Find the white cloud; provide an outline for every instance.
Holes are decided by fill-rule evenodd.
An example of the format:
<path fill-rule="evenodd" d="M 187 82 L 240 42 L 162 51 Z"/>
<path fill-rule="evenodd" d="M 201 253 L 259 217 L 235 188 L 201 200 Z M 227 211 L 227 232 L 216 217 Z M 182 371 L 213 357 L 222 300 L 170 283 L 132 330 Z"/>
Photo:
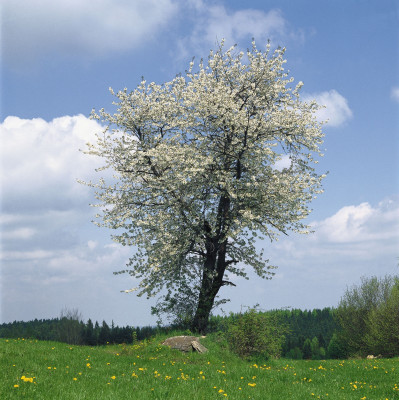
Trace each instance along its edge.
<path fill-rule="evenodd" d="M 399 102 L 399 87 L 393 87 L 391 91 L 391 98 L 397 102 Z"/>
<path fill-rule="evenodd" d="M 90 250 L 94 250 L 98 245 L 98 242 L 97 241 L 89 240 L 87 243 L 87 245 Z"/>
<path fill-rule="evenodd" d="M 267 13 L 263 11 L 249 9 L 241 10 L 230 13 L 222 6 L 214 6 L 209 9 L 209 17 L 207 25 L 205 27 L 205 37 L 208 42 L 214 42 L 218 37 L 219 39 L 225 38 L 230 41 L 237 42 L 249 36 L 253 36 L 260 41 L 265 41 L 273 35 L 278 34 L 282 35 L 285 29 L 286 23 L 279 10 L 272 10 Z"/>
<path fill-rule="evenodd" d="M 312 228 L 315 232 L 310 235 L 288 238 L 283 238 L 274 246 L 274 257 L 280 257 L 284 254 L 283 258 L 303 266 L 305 270 L 318 274 L 317 264 L 325 266 L 343 274 L 350 273 L 348 267 L 352 266 L 354 271 L 364 268 L 359 276 L 365 274 L 377 274 L 376 266 L 380 264 L 384 268 L 384 263 L 391 265 L 398 256 L 397 251 L 399 247 L 399 198 L 387 198 L 375 206 L 366 202 L 356 205 L 350 205 L 341 208 L 333 215 L 321 221 L 312 222 Z"/>
<path fill-rule="evenodd" d="M 36 230 L 32 228 L 28 227 L 22 227 L 7 232 L 1 235 L 2 239 L 8 239 L 19 240 L 30 239 L 36 232 Z"/>
<path fill-rule="evenodd" d="M 274 168 L 280 171 L 281 171 L 285 168 L 289 168 L 290 167 L 292 162 L 291 161 L 290 156 L 286 155 L 283 155 L 280 160 L 275 163 Z"/>
<path fill-rule="evenodd" d="M 14 64 L 20 65 L 33 60 L 47 52 L 57 52 L 63 55 L 76 55 L 82 57 L 102 56 L 117 51 L 128 50 L 142 45 L 155 37 L 161 31 L 166 28 L 177 11 L 177 7 L 173 0 L 138 0 L 134 1 L 114 0 L 98 0 L 94 2 L 77 0 L 18 0 L 3 0 L 2 5 L 3 55 L 4 59 Z"/>
<path fill-rule="evenodd" d="M 344 207 L 332 216 L 320 222 L 315 223 L 314 227 L 317 233 L 318 239 L 333 244 L 348 244 L 363 243 L 368 247 L 370 243 L 375 244 L 384 241 L 389 241 L 394 239 L 399 240 L 399 204 L 393 200 L 387 200 L 379 203 L 376 207 L 372 207 L 369 203 L 365 202 L 355 206 L 353 205 Z"/>
<path fill-rule="evenodd" d="M 343 124 L 353 117 L 353 113 L 348 104 L 348 100 L 335 90 L 333 90 L 322 92 L 321 93 L 305 94 L 302 96 L 304 101 L 316 100 L 318 104 L 326 107 L 317 111 L 316 115 L 319 122 L 326 121 L 328 126 L 336 127 Z"/>
<path fill-rule="evenodd" d="M 273 9 L 267 12 L 261 10 L 251 9 L 244 9 L 236 11 L 230 11 L 222 5 L 209 5 L 200 0 L 189 1 L 189 5 L 195 10 L 195 17 L 191 34 L 183 39 L 179 41 L 180 51 L 182 57 L 192 56 L 194 54 L 206 56 L 210 48 L 215 48 L 216 43 L 224 39 L 227 47 L 237 44 L 244 44 L 245 48 L 253 37 L 254 37 L 259 47 L 263 47 L 269 39 L 277 45 L 284 45 L 280 41 L 292 40 L 303 41 L 304 34 L 299 31 L 295 32 L 291 29 L 288 23 L 284 18 L 281 11 L 277 9 Z"/>
<path fill-rule="evenodd" d="M 0 174 L 0 180 L 3 191 L 3 208 L 14 214 L 20 211 L 28 212 L 33 209 L 71 209 L 84 202 L 88 203 L 90 190 L 76 182 L 77 178 L 90 178 L 94 173 L 94 169 L 100 165 L 101 161 L 83 154 L 78 149 L 84 149 L 86 142 L 95 139 L 95 134 L 100 132 L 104 129 L 96 122 L 81 115 L 71 117 L 66 116 L 47 122 L 41 118 L 31 119 L 23 119 L 16 117 L 7 117 L 0 126 L 1 132 L 1 141 L 0 158 L 2 166 Z"/>

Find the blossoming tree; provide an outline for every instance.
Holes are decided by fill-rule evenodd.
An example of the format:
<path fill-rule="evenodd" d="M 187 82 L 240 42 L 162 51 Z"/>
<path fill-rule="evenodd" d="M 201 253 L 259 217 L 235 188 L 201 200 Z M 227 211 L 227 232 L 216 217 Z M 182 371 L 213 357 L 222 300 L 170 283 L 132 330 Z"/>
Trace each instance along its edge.
<path fill-rule="evenodd" d="M 111 115 L 103 109 L 92 114 L 108 126 L 95 144 L 90 144 L 87 153 L 102 157 L 105 161 L 104 168 L 110 168 L 116 172 L 113 182 L 88 183 L 95 188 L 101 211 L 99 225 L 118 230 L 113 239 L 122 244 L 136 246 L 136 250 L 124 271 L 138 279 L 138 294 L 152 296 L 166 289 L 168 299 L 189 288 L 195 299 L 195 312 L 192 319 L 192 328 L 200 333 L 206 330 L 209 316 L 219 290 L 230 283 L 229 275 L 247 276 L 247 268 L 252 266 L 260 277 L 269 278 L 273 275 L 272 268 L 255 247 L 256 238 L 275 240 L 279 234 L 290 231 L 308 233 L 308 228 L 302 221 L 309 213 L 308 203 L 320 192 L 323 175 L 317 173 L 314 165 L 320 152 L 323 135 L 314 113 L 320 107 L 314 102 L 301 102 L 299 95 L 300 83 L 295 86 L 284 69 L 284 49 L 259 51 L 253 41 L 250 51 L 238 53 L 234 46 L 225 52 L 222 44 L 216 52 L 211 51 L 207 63 L 201 61 L 195 71 L 193 61 L 185 74 L 161 85 L 144 81 L 132 92 L 125 90 L 113 93 L 117 98 L 117 112 Z"/>

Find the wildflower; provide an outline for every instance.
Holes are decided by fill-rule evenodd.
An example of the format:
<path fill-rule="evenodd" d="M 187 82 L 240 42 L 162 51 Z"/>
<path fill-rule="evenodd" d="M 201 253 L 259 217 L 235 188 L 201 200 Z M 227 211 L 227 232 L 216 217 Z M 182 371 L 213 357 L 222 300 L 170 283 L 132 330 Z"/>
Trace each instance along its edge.
<path fill-rule="evenodd" d="M 248 386 L 255 387 L 256 385 L 256 383 L 248 383 Z"/>
<path fill-rule="evenodd" d="M 15 383 L 14 388 L 18 388 L 19 386 L 20 385 L 16 384 Z"/>
<path fill-rule="evenodd" d="M 75 381 L 77 381 L 77 378 L 75 377 L 72 379 Z"/>
<path fill-rule="evenodd" d="M 111 379 L 115 380 L 116 378 L 116 376 L 112 376 Z"/>
<path fill-rule="evenodd" d="M 85 365 L 89 368 L 91 368 L 91 367 L 90 363 L 88 363 Z"/>

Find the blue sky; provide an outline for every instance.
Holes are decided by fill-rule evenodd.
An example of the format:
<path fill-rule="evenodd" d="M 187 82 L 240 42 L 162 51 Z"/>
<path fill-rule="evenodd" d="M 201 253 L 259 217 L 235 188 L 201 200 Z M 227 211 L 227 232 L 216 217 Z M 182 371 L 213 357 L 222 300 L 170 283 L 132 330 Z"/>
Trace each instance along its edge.
<path fill-rule="evenodd" d="M 270 39 L 273 47 L 286 47 L 287 68 L 296 81 L 304 81 L 303 98 L 314 98 L 327 107 L 319 117 L 330 119 L 325 128 L 325 155 L 320 161 L 320 171 L 330 171 L 324 183 L 325 193 L 311 204 L 314 210 L 308 221 L 316 229 L 312 236 L 291 235 L 273 243 L 259 243 L 272 264 L 280 266 L 273 280 L 265 281 L 252 275 L 249 281 L 236 279 L 237 287 L 223 289 L 222 297 L 232 298 L 223 310 L 239 311 L 242 305 L 251 306 L 257 303 L 264 309 L 285 307 L 318 308 L 337 305 L 346 287 L 358 283 L 361 276 L 398 274 L 399 240 L 399 4 L 396 0 L 337 0 L 332 2 L 313 0 L 248 1 L 172 0 L 84 0 L 2 0 L 1 105 L 1 322 L 58 317 L 62 308 L 79 308 L 85 319 L 114 320 L 116 324 L 144 325 L 155 323 L 149 309 L 154 301 L 119 292 L 135 285 L 129 277 L 111 272 L 122 269 L 133 249 L 122 248 L 110 240 L 110 232 L 90 224 L 96 212 L 88 205 L 94 200 L 90 190 L 78 184 L 75 179 L 95 179 L 98 162 L 78 152 L 103 128 L 96 122 L 88 119 L 92 108 L 111 108 L 112 97 L 107 88 L 133 90 L 143 76 L 149 81 L 161 83 L 184 71 L 193 57 L 204 58 L 219 39 L 246 50 L 253 36 L 260 48 Z"/>

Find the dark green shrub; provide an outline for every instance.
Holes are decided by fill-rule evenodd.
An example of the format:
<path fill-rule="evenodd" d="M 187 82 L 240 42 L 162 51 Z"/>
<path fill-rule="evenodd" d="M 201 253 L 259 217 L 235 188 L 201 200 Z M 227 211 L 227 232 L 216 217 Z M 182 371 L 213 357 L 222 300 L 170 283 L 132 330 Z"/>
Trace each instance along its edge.
<path fill-rule="evenodd" d="M 297 360 L 303 359 L 303 353 L 299 347 L 294 347 L 296 348 L 291 349 L 286 355 L 287 358 Z"/>
<path fill-rule="evenodd" d="M 333 359 L 343 359 L 347 357 L 347 345 L 344 341 L 342 337 L 334 333 L 331 339 L 327 348 L 327 357 Z"/>
<path fill-rule="evenodd" d="M 311 359 L 312 357 L 311 339 L 307 338 L 304 343 L 302 348 L 303 354 L 303 358 L 306 359 Z"/>
<path fill-rule="evenodd" d="M 259 312 L 255 308 L 251 308 L 244 313 L 240 314 L 235 318 L 228 321 L 227 334 L 227 340 L 231 350 L 243 358 L 249 358 L 259 356 L 267 358 L 279 358 L 285 334 L 287 330 L 278 320 L 277 314 L 269 313 L 267 314 Z"/>

